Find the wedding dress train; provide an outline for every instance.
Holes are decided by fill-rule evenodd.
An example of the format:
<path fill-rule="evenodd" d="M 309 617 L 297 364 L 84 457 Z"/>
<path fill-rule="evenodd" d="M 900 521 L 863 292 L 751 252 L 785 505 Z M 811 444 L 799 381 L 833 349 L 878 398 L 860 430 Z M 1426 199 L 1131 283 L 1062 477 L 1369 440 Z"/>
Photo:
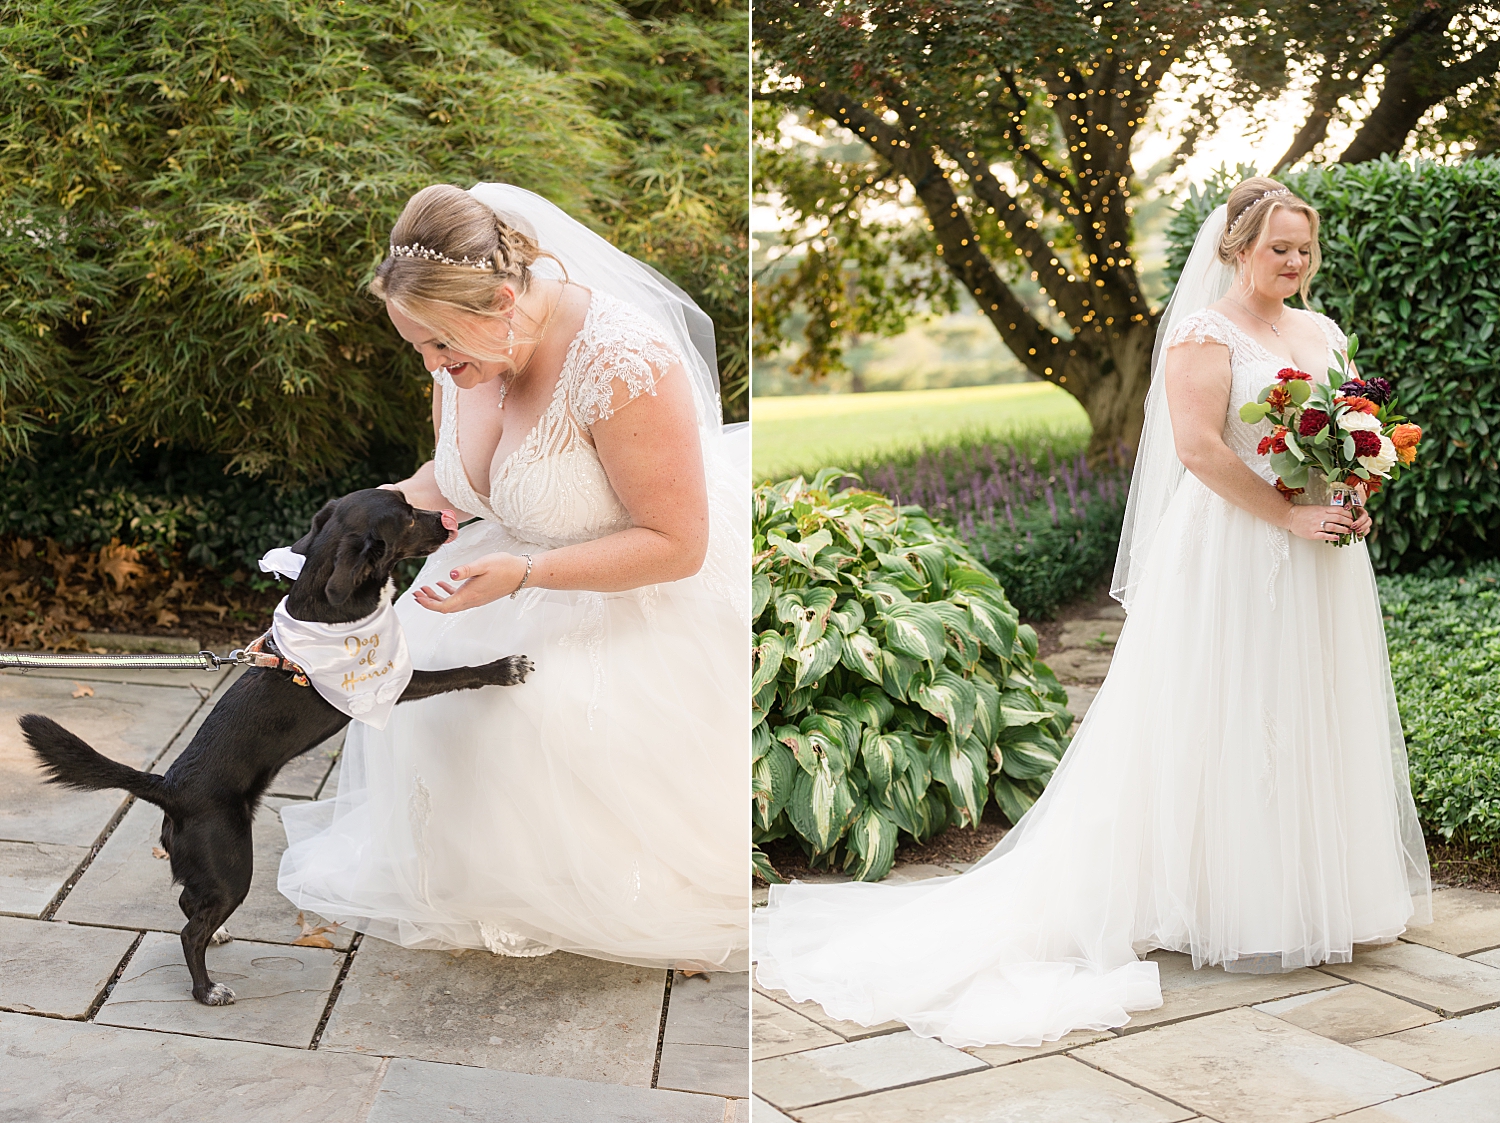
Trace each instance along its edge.
<path fill-rule="evenodd" d="M 1424 845 L 1412 800 L 1373 572 L 1364 543 L 1341 548 L 1295 537 L 1233 506 L 1188 474 L 1172 494 L 1132 586 L 1132 602 L 1107 676 L 1042 797 L 992 852 L 964 875 L 899 885 L 775 885 L 752 930 L 760 983 L 821 1004 L 830 1015 L 868 1025 L 892 1019 L 953 1045 L 1037 1045 L 1075 1030 L 1115 1027 L 1162 1002 L 1155 963 L 1138 958 L 1153 947 L 1189 953 L 1194 963 L 1241 971 L 1277 971 L 1349 959 L 1354 944 L 1391 941 L 1410 923 L 1430 923 L 1430 885 Z M 1270 425 L 1246 426 L 1236 412 L 1286 365 L 1217 312 L 1200 310 L 1172 329 L 1166 346 L 1188 339 L 1226 344 L 1234 383 L 1224 432 L 1228 445 L 1263 478 L 1274 478 L 1255 446 Z M 1346 346 L 1337 326 L 1319 316 L 1331 350 Z M 1311 489 L 1298 502 L 1327 501 Z"/>

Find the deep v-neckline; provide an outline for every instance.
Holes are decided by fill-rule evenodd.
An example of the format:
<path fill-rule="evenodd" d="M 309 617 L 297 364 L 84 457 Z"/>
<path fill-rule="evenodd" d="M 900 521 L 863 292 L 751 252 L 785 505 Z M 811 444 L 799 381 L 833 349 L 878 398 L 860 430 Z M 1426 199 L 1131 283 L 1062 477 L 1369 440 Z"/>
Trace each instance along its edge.
<path fill-rule="evenodd" d="M 1208 308 L 1207 311 L 1218 317 L 1235 333 L 1254 348 L 1260 351 L 1262 355 L 1276 363 L 1288 365 L 1300 370 L 1296 359 L 1281 356 L 1273 352 L 1239 325 L 1225 313 L 1215 308 Z M 1334 348 L 1320 327 L 1320 334 L 1324 334 L 1324 345 L 1325 359 L 1333 353 Z M 1310 372 L 1316 381 L 1326 381 L 1326 368 L 1328 364 L 1325 361 L 1325 370 L 1321 379 L 1318 372 Z M 1287 311 L 1296 311 L 1294 308 Z"/>
<path fill-rule="evenodd" d="M 518 455 L 532 446 L 544 423 L 557 407 L 560 400 L 565 401 L 567 383 L 596 307 L 596 294 L 590 289 L 588 304 L 579 328 L 570 342 L 554 386 L 552 397 L 522 438 L 521 442 L 507 456 L 497 463 L 492 458 L 488 475 L 486 492 L 482 493 L 474 486 L 463 460 L 459 443 L 459 388 L 448 377 L 448 383 L 455 391 L 452 419 L 452 446 L 464 483 L 492 512 L 494 484 L 496 478 L 504 475 L 511 463 Z"/>

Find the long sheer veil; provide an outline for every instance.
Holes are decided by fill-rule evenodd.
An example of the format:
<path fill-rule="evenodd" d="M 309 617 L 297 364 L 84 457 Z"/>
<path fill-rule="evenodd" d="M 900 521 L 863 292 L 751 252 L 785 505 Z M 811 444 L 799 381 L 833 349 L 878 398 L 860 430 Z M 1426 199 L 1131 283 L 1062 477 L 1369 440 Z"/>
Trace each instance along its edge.
<path fill-rule="evenodd" d="M 1129 610 L 1157 529 L 1186 470 L 1176 454 L 1163 377 L 1166 352 L 1165 342 L 1176 327 L 1190 316 L 1223 298 L 1233 280 L 1233 270 L 1218 259 L 1217 252 L 1226 224 L 1226 207 L 1220 204 L 1203 223 L 1159 325 L 1153 353 L 1151 381 L 1147 397 L 1143 429 L 1137 451 L 1110 594 Z"/>
<path fill-rule="evenodd" d="M 710 510 L 710 543 L 701 576 L 712 591 L 731 601 L 748 626 L 750 601 L 745 578 L 749 563 L 749 426 L 723 426 L 713 322 L 686 293 L 650 266 L 626 254 L 543 197 L 528 190 L 504 183 L 478 183 L 469 191 L 509 225 L 532 236 L 543 249 L 560 260 L 571 281 L 634 306 L 661 326 L 681 356 L 692 386 L 704 463 Z M 557 264 L 543 257 L 533 268 L 540 276 L 562 277 Z"/>

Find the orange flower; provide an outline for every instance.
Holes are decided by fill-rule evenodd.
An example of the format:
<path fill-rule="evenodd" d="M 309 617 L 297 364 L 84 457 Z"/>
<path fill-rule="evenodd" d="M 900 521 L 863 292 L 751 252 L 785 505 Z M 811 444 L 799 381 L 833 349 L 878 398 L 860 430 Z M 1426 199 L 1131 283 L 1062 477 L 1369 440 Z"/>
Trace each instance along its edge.
<path fill-rule="evenodd" d="M 1274 485 L 1278 492 L 1289 499 L 1294 496 L 1304 492 L 1306 488 L 1289 488 L 1278 476 Z"/>
<path fill-rule="evenodd" d="M 1391 434 L 1390 438 L 1396 449 L 1397 456 L 1400 462 L 1408 465 L 1414 462 L 1417 447 L 1422 435 L 1421 427 L 1413 424 L 1402 424 L 1395 427 Z"/>
<path fill-rule="evenodd" d="M 1290 393 L 1286 390 L 1284 385 L 1280 385 L 1270 390 L 1266 404 L 1273 410 L 1280 411 L 1290 404 L 1291 400 Z"/>
<path fill-rule="evenodd" d="M 1346 404 L 1351 410 L 1373 415 L 1378 412 L 1379 406 L 1369 399 L 1356 396 L 1344 396 L 1334 399 L 1338 403 Z"/>

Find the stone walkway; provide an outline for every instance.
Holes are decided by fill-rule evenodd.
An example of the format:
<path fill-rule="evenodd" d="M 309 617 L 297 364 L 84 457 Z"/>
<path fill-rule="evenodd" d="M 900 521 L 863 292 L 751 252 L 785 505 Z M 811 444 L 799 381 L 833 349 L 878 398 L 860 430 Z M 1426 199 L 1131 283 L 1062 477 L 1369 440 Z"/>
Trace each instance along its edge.
<path fill-rule="evenodd" d="M 162 772 L 186 744 L 231 680 L 215 673 L 90 671 L 87 682 L 44 672 L 0 676 L 0 1123 L 52 1120 L 409 1123 L 460 1119 L 518 1123 L 721 1123 L 746 1119 L 748 984 L 744 973 L 688 977 L 560 953 L 533 959 L 507 959 L 480 952 L 413 951 L 302 916 L 274 888 L 284 837 L 278 809 L 336 791 L 340 739 L 313 750 L 283 770 L 255 823 L 255 878 L 248 898 L 227 924 L 236 940 L 208 953 L 210 971 L 238 992 L 235 1005 L 211 1009 L 193 1002 L 177 933 L 182 922 L 167 862 L 153 855 L 162 814 L 118 792 L 79 793 L 44 784 L 14 720 L 29 710 L 52 716 L 106 754 L 140 768 Z"/>
<path fill-rule="evenodd" d="M 1435 924 L 1413 929 L 1396 945 L 1356 949 L 1353 963 L 1272 975 L 1229 974 L 1213 967 L 1194 972 L 1187 956 L 1157 952 L 1165 1004 L 1112 1032 L 1082 1032 L 1034 1050 L 1000 1046 L 961 1050 L 916 1036 L 898 1022 L 870 1027 L 832 1019 L 817 1005 L 756 987 L 752 999 L 752 1123 L 1209 1123 L 1500 1123 L 1500 894 L 1442 888 L 1434 894 Z M 1070 621 L 1049 664 L 1068 687 L 1073 710 L 1081 717 L 1102 679 L 1122 620 L 1118 609 L 1104 609 L 1096 620 Z M 890 881 L 950 875 L 967 867 L 897 864 Z"/>

